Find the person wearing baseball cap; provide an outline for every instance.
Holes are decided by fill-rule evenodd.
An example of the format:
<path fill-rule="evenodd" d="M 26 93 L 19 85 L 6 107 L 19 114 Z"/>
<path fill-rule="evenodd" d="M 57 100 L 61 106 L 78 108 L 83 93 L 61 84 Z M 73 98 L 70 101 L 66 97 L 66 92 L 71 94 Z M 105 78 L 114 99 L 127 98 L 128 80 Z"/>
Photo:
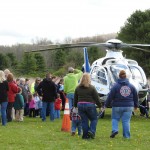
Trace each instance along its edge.
<path fill-rule="evenodd" d="M 68 98 L 69 103 L 69 107 L 70 111 L 73 106 L 74 100 L 74 96 L 75 88 L 76 88 L 81 77 L 83 73 L 81 70 L 75 69 L 73 67 L 69 67 L 68 69 L 68 73 L 64 78 L 64 91 L 66 94 L 67 99 Z"/>

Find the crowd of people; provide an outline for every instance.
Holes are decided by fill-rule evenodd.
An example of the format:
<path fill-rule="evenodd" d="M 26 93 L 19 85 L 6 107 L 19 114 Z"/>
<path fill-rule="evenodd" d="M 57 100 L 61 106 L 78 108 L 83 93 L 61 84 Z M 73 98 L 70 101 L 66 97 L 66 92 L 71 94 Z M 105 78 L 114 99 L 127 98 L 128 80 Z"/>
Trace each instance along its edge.
<path fill-rule="evenodd" d="M 71 134 L 73 137 L 76 133 L 76 129 L 78 129 L 78 136 L 82 135 L 82 139 L 94 139 L 96 134 L 97 120 L 98 122 L 97 111 L 97 105 L 100 109 L 101 105 L 100 98 L 97 91 L 93 85 L 91 85 L 90 73 L 84 73 L 80 70 L 69 67 L 68 72 L 65 77 L 60 79 L 59 84 L 54 82 L 55 78 L 49 73 L 47 73 L 44 79 L 37 77 L 33 83 L 29 84 L 30 80 L 29 79 L 21 78 L 14 79 L 13 75 L 8 69 L 4 70 L 5 71 L 0 70 L 0 98 L 1 120 L 3 127 L 9 122 L 14 120 L 19 121 L 24 121 L 24 116 L 33 117 L 40 117 L 44 123 L 49 115 L 50 122 L 60 118 L 60 110 L 65 110 L 65 101 L 68 97 L 70 114 L 70 119 L 72 123 L 71 130 Z M 120 119 L 122 119 L 123 129 L 123 138 L 130 138 L 130 121 L 133 109 L 138 107 L 138 99 L 137 92 L 133 85 L 129 83 L 129 81 L 126 77 L 126 73 L 123 69 L 119 74 L 119 78 L 117 82 L 112 88 L 110 92 L 106 101 L 103 109 L 105 109 L 108 105 L 112 104 L 112 132 L 110 136 L 113 139 L 118 133 L 118 124 Z"/>
<path fill-rule="evenodd" d="M 43 122 L 44 121 L 46 120 L 46 116 L 50 115 L 50 120 L 52 121 L 56 118 L 60 118 L 60 111 L 61 109 L 65 110 L 61 107 L 62 99 L 63 101 L 63 106 L 64 108 L 65 102 L 65 95 L 63 91 L 63 79 L 61 79 L 57 86 L 52 80 L 53 78 L 50 73 L 47 73 L 45 78 L 42 80 L 41 78 L 37 77 L 34 82 L 30 83 L 30 80 L 26 78 L 19 78 L 15 79 L 12 73 L 7 69 L 3 71 L 1 69 L 0 72 L 0 118 L 3 126 L 5 126 L 8 122 L 12 122 L 13 120 L 21 122 L 23 121 L 25 116 L 32 117 L 41 117 Z"/>

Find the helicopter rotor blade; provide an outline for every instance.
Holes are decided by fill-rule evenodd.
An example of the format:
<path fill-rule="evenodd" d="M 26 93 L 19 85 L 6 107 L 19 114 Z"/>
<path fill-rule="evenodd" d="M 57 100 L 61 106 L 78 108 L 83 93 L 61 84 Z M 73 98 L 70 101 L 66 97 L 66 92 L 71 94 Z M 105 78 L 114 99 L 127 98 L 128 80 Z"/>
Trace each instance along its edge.
<path fill-rule="evenodd" d="M 56 44 L 42 45 L 38 45 L 43 48 L 36 50 L 29 51 L 32 52 L 41 52 L 51 50 L 67 49 L 70 48 L 81 48 L 94 46 L 99 47 L 105 47 L 112 50 L 120 50 L 120 48 L 128 47 L 140 50 L 147 52 L 150 52 L 150 50 L 147 50 L 139 47 L 150 47 L 150 44 L 128 44 L 124 43 L 121 41 L 117 39 L 114 39 L 110 40 L 104 43 L 90 42 L 83 42 L 64 44 Z"/>
<path fill-rule="evenodd" d="M 127 44 L 130 46 L 134 46 L 145 47 L 150 47 L 150 44 Z"/>
<path fill-rule="evenodd" d="M 59 46 L 63 47 L 67 47 L 71 46 L 75 45 L 73 46 L 80 45 L 87 45 L 96 44 L 96 42 L 80 42 L 78 43 L 70 43 L 64 44 L 66 43 L 62 44 L 55 44 L 41 45 L 38 46 L 42 47 L 49 47 L 47 46 L 52 47 L 61 47 Z"/>
<path fill-rule="evenodd" d="M 35 50 L 29 51 L 32 52 L 41 52 L 51 50 L 56 50 L 70 48 L 81 48 L 95 46 L 99 47 L 104 46 L 108 47 L 106 45 L 106 43 L 102 43 L 90 42 L 80 42 L 82 43 L 70 44 L 54 44 L 50 45 L 52 44 L 48 45 L 40 45 L 40 47 L 45 47 L 50 46 L 52 47 L 46 48 Z M 107 43 L 107 45 L 111 46 L 111 44 Z M 27 51 L 26 53 L 28 53 Z"/>
<path fill-rule="evenodd" d="M 149 52 L 150 54 L 150 50 L 143 49 L 138 47 L 132 46 L 127 46 L 131 48 L 140 50 L 145 52 Z"/>
<path fill-rule="evenodd" d="M 67 45 L 65 44 L 63 45 L 56 45 L 58 46 L 54 45 L 53 44 L 54 47 L 47 48 L 35 50 L 29 51 L 32 52 L 40 52 L 52 50 L 56 50 L 70 48 L 78 48 L 89 47 L 90 45 L 85 44 L 77 45 L 71 44 Z M 28 53 L 30 52 L 25 52 Z"/>

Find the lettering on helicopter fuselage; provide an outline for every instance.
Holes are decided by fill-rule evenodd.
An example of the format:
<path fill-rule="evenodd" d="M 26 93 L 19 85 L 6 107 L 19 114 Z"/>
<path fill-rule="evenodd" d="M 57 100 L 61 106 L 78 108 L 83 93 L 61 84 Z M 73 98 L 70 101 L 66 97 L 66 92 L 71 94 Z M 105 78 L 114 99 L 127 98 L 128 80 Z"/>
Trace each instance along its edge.
<path fill-rule="evenodd" d="M 96 90 L 99 91 L 103 91 L 105 89 L 98 87 L 95 86 Z"/>

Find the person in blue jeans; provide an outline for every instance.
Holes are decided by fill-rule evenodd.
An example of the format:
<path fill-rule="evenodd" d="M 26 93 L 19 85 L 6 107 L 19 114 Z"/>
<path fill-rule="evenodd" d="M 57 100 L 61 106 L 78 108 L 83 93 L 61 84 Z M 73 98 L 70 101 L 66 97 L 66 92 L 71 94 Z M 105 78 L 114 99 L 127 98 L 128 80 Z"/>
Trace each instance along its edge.
<path fill-rule="evenodd" d="M 9 90 L 8 82 L 5 80 L 5 76 L 4 72 L 0 70 L 0 100 L 1 112 L 1 116 L 2 124 L 4 127 L 7 123 L 6 111 L 8 102 L 8 97 L 7 93 Z"/>
<path fill-rule="evenodd" d="M 129 81 L 126 77 L 126 72 L 123 70 L 121 70 L 119 74 L 119 78 L 116 84 L 112 87 L 105 103 L 104 107 L 106 107 L 110 106 L 111 103 L 112 107 L 112 132 L 110 136 L 110 138 L 113 138 L 119 133 L 118 124 L 121 118 L 122 121 L 123 133 L 123 137 L 129 139 L 130 137 L 130 121 L 132 114 L 132 112 L 134 108 L 137 109 L 138 105 L 138 97 L 137 92 L 135 88 Z"/>
<path fill-rule="evenodd" d="M 96 103 L 100 108 L 101 106 L 101 105 L 99 97 L 97 92 L 94 86 L 92 84 L 91 86 L 91 81 L 89 73 L 84 73 L 81 79 L 79 84 L 75 90 L 74 97 L 74 107 L 78 107 L 78 112 L 81 117 L 82 124 L 82 128 L 83 132 L 82 139 L 94 139 L 95 137 L 97 122 L 97 116 Z"/>
<path fill-rule="evenodd" d="M 73 136 L 74 136 L 76 132 L 76 127 L 78 130 L 78 135 L 80 136 L 82 133 L 82 127 L 81 118 L 79 114 L 78 113 L 78 109 L 74 107 L 73 107 L 70 112 L 70 120 L 72 121 L 71 134 Z"/>
<path fill-rule="evenodd" d="M 46 77 L 42 82 L 41 81 L 37 88 L 37 91 L 39 95 L 42 99 L 42 121 L 46 121 L 46 111 L 47 107 L 48 107 L 50 115 L 50 121 L 54 121 L 54 115 L 55 111 L 54 106 L 54 102 L 57 97 L 57 90 L 55 84 L 52 80 L 51 78 L 51 74 L 49 72 L 48 74 L 47 72 Z"/>

